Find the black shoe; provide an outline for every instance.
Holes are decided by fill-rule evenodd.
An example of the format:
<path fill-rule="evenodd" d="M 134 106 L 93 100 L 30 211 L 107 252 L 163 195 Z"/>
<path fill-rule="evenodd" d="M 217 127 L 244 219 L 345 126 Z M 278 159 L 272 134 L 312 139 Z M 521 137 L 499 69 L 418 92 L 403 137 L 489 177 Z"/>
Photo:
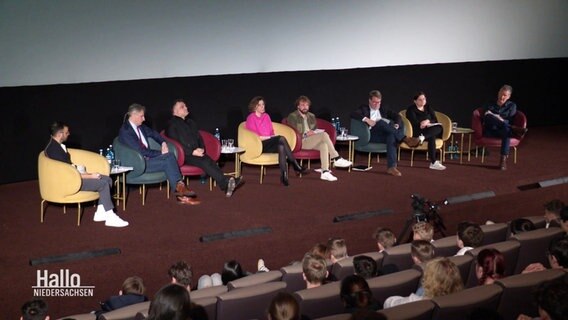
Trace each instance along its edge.
<path fill-rule="evenodd" d="M 288 176 L 287 171 L 286 173 L 285 171 L 281 173 L 281 179 L 280 177 L 281 183 L 285 186 L 289 186 Z"/>
<path fill-rule="evenodd" d="M 234 177 L 230 177 L 227 188 L 226 193 L 226 197 L 231 197 L 234 191 L 236 186 L 236 182 Z"/>
<path fill-rule="evenodd" d="M 299 165 L 297 162 L 293 162 L 293 168 L 295 172 L 299 175 L 302 174 L 306 174 L 308 173 L 308 169 Z"/>

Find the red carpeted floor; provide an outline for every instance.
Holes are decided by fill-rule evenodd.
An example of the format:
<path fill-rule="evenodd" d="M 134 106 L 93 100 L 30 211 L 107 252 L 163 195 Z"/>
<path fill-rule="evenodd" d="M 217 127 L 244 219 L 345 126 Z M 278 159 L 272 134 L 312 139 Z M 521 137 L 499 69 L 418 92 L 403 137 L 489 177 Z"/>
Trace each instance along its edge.
<path fill-rule="evenodd" d="M 449 234 L 454 234 L 457 222 L 467 219 L 482 223 L 489 219 L 499 222 L 526 215 L 542 215 L 544 201 L 557 197 L 568 203 L 568 184 L 522 190 L 518 187 L 568 176 L 568 127 L 562 127 L 531 128 L 519 149 L 517 165 L 510 158 L 508 171 L 497 170 L 498 150 L 493 149 L 485 164 L 475 157 L 460 165 L 458 160 L 448 160 L 446 171 L 429 170 L 423 154 L 416 154 L 414 167 L 410 167 L 409 153 L 403 153 L 399 167 L 403 177 L 386 176 L 385 157 L 368 172 L 349 172 L 339 169 L 334 170 L 339 182 L 322 182 L 316 172 L 300 178 L 293 175 L 287 188 L 280 185 L 277 168 L 269 169 L 263 185 L 259 184 L 259 168 L 245 166 L 242 171 L 246 182 L 229 200 L 217 189 L 210 191 L 196 179 L 190 184 L 199 194 L 203 204 L 196 206 L 182 206 L 167 198 L 164 190 L 150 188 L 145 206 L 141 206 L 141 198 L 136 188 L 131 189 L 126 211 L 118 210 L 119 215 L 130 222 L 130 226 L 122 229 L 110 228 L 92 221 L 94 207 L 86 207 L 80 227 L 76 226 L 76 208 L 68 208 L 67 214 L 63 214 L 61 207 L 49 205 L 44 224 L 39 223 L 40 199 L 37 180 L 0 186 L 0 281 L 4 288 L 0 296 L 3 318 L 12 319 L 19 317 L 19 307 L 32 296 L 38 270 L 56 274 L 63 268 L 80 275 L 81 285 L 94 287 L 94 297 L 47 297 L 52 318 L 98 309 L 98 302 L 119 291 L 123 279 L 136 274 L 144 279 L 150 298 L 163 285 L 168 282 L 167 269 L 175 261 L 184 260 L 192 265 L 195 285 L 200 275 L 219 271 L 226 260 L 237 259 L 248 270 L 255 271 L 257 258 L 263 258 L 269 268 L 276 269 L 302 257 L 303 253 L 317 242 L 324 242 L 330 237 L 342 237 L 346 239 L 349 255 L 375 250 L 372 232 L 379 226 L 389 226 L 398 234 L 411 216 L 411 194 L 419 194 L 433 201 L 491 191 L 495 193 L 494 197 L 442 206 L 440 211 Z M 82 260 L 30 266 L 30 259 L 117 247 L 121 254 Z M 272 232 L 258 235 L 201 243 L 199 237 L 217 233 L 246 230 L 267 226 Z M 335 216 L 391 209 L 391 214 L 373 216 L 366 219 L 333 223 Z M 233 162 L 226 158 L 225 171 L 232 171 Z M 366 155 L 359 154 L 355 157 L 358 163 L 366 162 Z M 340 152 L 346 156 L 346 147 L 340 147 Z"/>

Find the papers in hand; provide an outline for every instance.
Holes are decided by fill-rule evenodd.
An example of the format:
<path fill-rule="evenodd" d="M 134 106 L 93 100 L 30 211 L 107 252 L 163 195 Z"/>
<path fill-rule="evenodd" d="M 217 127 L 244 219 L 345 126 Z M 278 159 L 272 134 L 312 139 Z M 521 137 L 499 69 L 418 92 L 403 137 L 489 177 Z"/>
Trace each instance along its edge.
<path fill-rule="evenodd" d="M 391 121 L 392 120 L 382 117 L 384 118 L 382 118 L 378 120 L 383 121 L 387 123 L 388 125 Z"/>
<path fill-rule="evenodd" d="M 426 126 L 428 127 L 437 126 L 435 125 L 440 125 L 440 126 L 443 124 L 439 123 L 430 123 Z"/>
<path fill-rule="evenodd" d="M 325 130 L 323 129 L 315 129 L 312 131 L 316 134 L 325 132 Z"/>

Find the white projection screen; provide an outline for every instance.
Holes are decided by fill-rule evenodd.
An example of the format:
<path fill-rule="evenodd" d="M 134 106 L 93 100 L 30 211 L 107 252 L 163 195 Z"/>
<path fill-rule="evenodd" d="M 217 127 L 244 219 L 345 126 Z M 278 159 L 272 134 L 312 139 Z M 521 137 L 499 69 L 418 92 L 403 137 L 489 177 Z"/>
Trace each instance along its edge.
<path fill-rule="evenodd" d="M 286 1 L 252 1 L 112 0 L 0 0 L 0 87 L 192 76 L 306 70 L 321 70 L 459 62 L 550 58 L 568 57 L 568 0 L 466 0 Z"/>

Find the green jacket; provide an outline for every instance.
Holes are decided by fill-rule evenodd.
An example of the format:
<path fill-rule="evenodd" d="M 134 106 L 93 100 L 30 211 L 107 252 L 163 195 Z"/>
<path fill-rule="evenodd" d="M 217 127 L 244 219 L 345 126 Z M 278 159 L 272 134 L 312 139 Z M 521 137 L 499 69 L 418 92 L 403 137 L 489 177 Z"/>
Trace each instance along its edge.
<path fill-rule="evenodd" d="M 304 120 L 299 111 L 297 110 L 288 115 L 287 120 L 288 125 L 289 125 L 296 129 L 299 133 L 303 135 L 307 130 L 304 127 Z M 307 113 L 308 130 L 315 130 L 317 122 L 316 123 L 316 118 L 314 114 L 310 112 Z"/>

